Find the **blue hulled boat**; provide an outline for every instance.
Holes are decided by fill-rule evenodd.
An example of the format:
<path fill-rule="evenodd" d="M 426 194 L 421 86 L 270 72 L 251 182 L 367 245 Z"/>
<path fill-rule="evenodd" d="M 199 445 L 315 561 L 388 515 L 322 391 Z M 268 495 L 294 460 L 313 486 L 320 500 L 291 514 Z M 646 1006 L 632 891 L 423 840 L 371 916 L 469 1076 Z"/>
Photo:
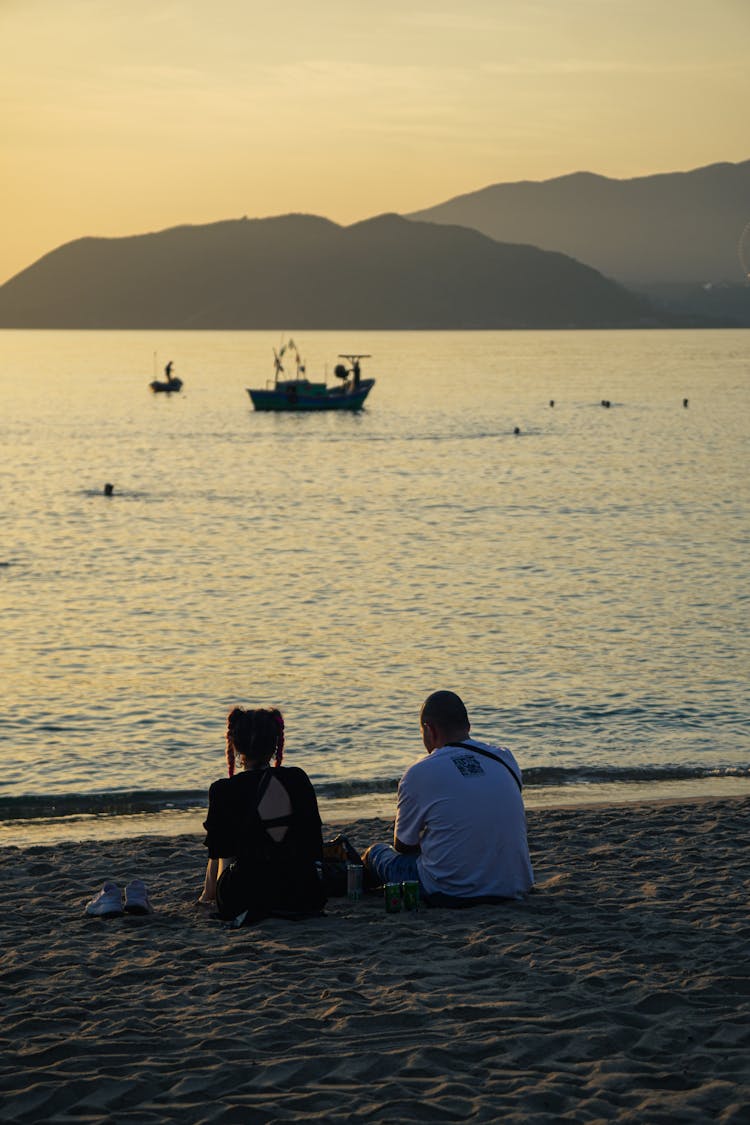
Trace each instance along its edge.
<path fill-rule="evenodd" d="M 290 340 L 277 352 L 274 348 L 274 379 L 263 389 L 246 388 L 256 411 L 298 411 L 343 410 L 355 411 L 361 409 L 374 383 L 375 379 L 363 379 L 361 375 L 361 361 L 371 356 L 364 354 L 340 354 L 338 358 L 348 361 L 348 366 L 342 363 L 336 365 L 334 373 L 341 383 L 329 387 L 326 382 L 312 382 L 306 377 L 305 368 L 295 344 Z M 284 354 L 290 351 L 294 353 L 296 372 L 294 377 L 286 377 L 283 362 Z"/>

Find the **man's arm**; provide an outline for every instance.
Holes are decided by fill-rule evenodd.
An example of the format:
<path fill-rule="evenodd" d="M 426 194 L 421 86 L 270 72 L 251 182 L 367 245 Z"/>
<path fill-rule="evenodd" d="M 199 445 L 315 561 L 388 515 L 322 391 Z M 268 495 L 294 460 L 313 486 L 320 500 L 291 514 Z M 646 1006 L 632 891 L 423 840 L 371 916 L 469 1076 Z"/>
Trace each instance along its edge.
<path fill-rule="evenodd" d="M 411 793 L 409 771 L 407 771 L 399 784 L 397 800 L 397 807 L 394 828 L 394 849 L 401 854 L 414 854 L 420 852 L 419 838 L 422 829 L 421 816 Z M 408 843 L 399 838 L 400 830 L 403 836 L 417 840 L 416 844 Z"/>

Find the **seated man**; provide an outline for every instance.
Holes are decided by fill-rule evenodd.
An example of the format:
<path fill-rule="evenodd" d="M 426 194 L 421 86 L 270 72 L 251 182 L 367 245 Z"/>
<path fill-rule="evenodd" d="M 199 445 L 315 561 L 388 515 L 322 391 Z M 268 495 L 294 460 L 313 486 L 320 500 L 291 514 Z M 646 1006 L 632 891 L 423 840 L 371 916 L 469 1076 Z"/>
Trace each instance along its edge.
<path fill-rule="evenodd" d="M 406 770 L 399 784 L 393 846 L 374 843 L 363 856 L 371 882 L 382 883 L 419 880 L 422 897 L 436 905 L 461 906 L 523 897 L 534 884 L 528 848 L 520 769 L 510 751 L 489 746 L 469 738 L 470 724 L 464 702 L 454 692 L 440 691 L 429 696 L 421 708 L 420 720 L 423 741 L 428 754 Z"/>

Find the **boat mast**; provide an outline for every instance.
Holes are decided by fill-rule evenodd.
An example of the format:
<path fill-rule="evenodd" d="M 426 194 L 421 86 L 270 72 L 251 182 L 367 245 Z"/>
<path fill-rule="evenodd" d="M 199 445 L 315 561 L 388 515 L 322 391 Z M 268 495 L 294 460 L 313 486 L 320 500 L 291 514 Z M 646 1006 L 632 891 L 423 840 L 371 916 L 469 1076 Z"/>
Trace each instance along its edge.
<path fill-rule="evenodd" d="M 273 349 L 274 355 L 274 386 L 278 385 L 279 376 L 284 373 L 284 369 L 282 359 L 286 349 L 286 345 L 281 345 L 280 350 Z"/>

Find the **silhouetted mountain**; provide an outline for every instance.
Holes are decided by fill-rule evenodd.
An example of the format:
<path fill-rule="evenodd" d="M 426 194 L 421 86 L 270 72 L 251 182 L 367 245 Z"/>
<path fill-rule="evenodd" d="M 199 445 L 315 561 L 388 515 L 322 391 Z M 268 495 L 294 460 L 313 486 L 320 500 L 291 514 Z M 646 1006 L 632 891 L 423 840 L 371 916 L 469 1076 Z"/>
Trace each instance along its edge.
<path fill-rule="evenodd" d="M 270 219 L 229 221 L 118 239 L 85 238 L 58 248 L 0 287 L 0 326 L 41 328 L 352 329 L 534 328 L 623 326 L 659 323 L 647 301 L 568 257 L 524 245 L 503 245 L 469 229 L 409 221 L 396 215 L 383 215 L 345 228 L 313 216 L 289 215 Z"/>
<path fill-rule="evenodd" d="M 500 183 L 411 214 L 409 218 L 469 226 L 499 241 L 522 242 L 565 253 L 624 283 L 669 283 L 742 282 L 743 273 L 738 257 L 738 243 L 750 216 L 750 160 L 739 164 L 721 163 L 687 172 L 617 180 L 582 172 L 542 182 Z"/>

